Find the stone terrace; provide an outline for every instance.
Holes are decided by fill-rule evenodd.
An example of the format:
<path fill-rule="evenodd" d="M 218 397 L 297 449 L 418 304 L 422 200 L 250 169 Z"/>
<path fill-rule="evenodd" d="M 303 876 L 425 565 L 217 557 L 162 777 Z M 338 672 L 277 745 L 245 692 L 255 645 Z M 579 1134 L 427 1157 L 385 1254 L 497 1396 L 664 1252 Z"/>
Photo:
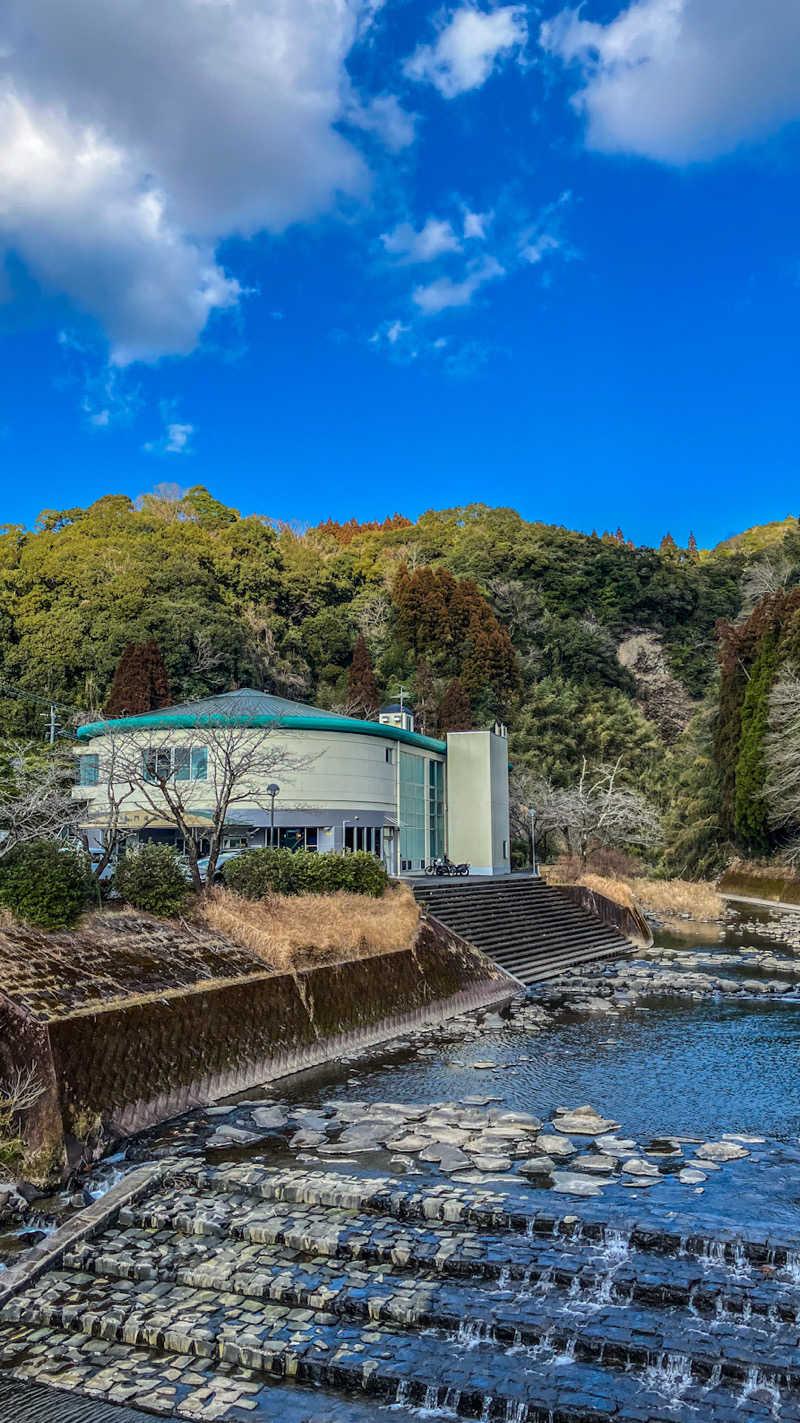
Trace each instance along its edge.
<path fill-rule="evenodd" d="M 593 1423 L 609 1418 L 639 1423 L 696 1418 L 715 1423 L 800 1419 L 800 1299 L 797 1258 L 787 1246 L 756 1234 L 745 1240 L 657 1227 L 651 1218 L 624 1231 L 570 1210 L 552 1195 L 532 1187 L 523 1193 L 443 1181 L 354 1176 L 338 1171 L 272 1167 L 258 1160 L 214 1165 L 199 1157 L 163 1162 L 148 1192 L 129 1201 L 91 1238 L 74 1234 L 57 1266 L 21 1286 L 0 1311 L 0 1366 L 11 1374 L 167 1416 L 202 1419 L 280 1419 L 287 1389 L 323 1390 L 312 1416 L 325 1416 L 329 1403 L 359 1395 L 406 1407 L 449 1408 L 456 1416 L 519 1423 Z"/>

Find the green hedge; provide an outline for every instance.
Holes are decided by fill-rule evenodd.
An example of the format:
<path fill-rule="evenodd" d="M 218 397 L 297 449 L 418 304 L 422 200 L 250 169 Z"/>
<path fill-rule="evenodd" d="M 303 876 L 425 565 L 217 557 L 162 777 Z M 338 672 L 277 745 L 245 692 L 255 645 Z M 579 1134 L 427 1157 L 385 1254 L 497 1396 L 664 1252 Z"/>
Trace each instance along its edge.
<path fill-rule="evenodd" d="M 226 886 L 246 898 L 261 899 L 275 893 L 290 895 L 344 891 L 379 897 L 388 886 L 389 878 L 384 865 L 370 853 L 322 854 L 300 850 L 267 849 L 247 851 L 226 863 L 221 871 Z"/>
<path fill-rule="evenodd" d="M 61 842 L 42 839 L 18 845 L 0 861 L 0 903 L 24 920 L 46 929 L 57 929 L 72 926 L 96 894 L 89 856 Z"/>
<path fill-rule="evenodd" d="M 125 854 L 119 862 L 113 878 L 113 887 L 125 901 L 138 909 L 164 917 L 175 916 L 183 908 L 191 890 L 185 874 L 175 852 L 169 845 L 146 843 Z"/>

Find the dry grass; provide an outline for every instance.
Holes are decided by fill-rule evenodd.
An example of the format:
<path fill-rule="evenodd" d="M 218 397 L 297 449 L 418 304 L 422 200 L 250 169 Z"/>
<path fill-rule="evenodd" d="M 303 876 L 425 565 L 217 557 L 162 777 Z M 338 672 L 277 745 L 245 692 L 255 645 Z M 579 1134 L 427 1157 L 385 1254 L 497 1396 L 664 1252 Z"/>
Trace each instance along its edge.
<path fill-rule="evenodd" d="M 409 886 L 401 885 L 388 889 L 380 899 L 342 892 L 328 895 L 275 896 L 263 901 L 247 900 L 223 888 L 214 891 L 205 902 L 202 913 L 208 927 L 248 949 L 275 968 L 286 972 L 325 963 L 350 960 L 412 947 L 419 927 L 419 910 Z"/>
<path fill-rule="evenodd" d="M 713 883 L 679 880 L 655 880 L 642 877 L 620 878 L 587 873 L 581 875 L 575 862 L 563 860 L 550 867 L 543 867 L 543 874 L 551 884 L 565 883 L 582 884 L 596 892 L 627 907 L 637 907 L 661 917 L 674 917 L 687 914 L 696 922 L 716 921 L 722 917 L 725 903 Z"/>
<path fill-rule="evenodd" d="M 715 921 L 722 917 L 725 903 L 712 882 L 674 880 L 662 881 L 638 878 L 633 881 L 632 889 L 637 899 L 645 910 L 661 916 L 689 915 L 693 920 L 700 922 Z"/>

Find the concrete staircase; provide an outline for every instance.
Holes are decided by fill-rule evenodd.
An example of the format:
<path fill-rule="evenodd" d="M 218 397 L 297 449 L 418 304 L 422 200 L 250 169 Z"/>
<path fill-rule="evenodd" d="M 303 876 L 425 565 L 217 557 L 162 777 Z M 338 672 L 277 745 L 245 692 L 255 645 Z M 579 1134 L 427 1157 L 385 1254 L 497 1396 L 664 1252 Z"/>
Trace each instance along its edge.
<path fill-rule="evenodd" d="M 484 952 L 501 967 L 526 985 L 557 976 L 565 969 L 609 957 L 618 958 L 632 953 L 632 944 L 617 929 L 572 903 L 564 894 L 535 877 L 522 875 L 499 879 L 434 879 L 416 882 L 413 889 L 419 905 L 454 932 Z"/>

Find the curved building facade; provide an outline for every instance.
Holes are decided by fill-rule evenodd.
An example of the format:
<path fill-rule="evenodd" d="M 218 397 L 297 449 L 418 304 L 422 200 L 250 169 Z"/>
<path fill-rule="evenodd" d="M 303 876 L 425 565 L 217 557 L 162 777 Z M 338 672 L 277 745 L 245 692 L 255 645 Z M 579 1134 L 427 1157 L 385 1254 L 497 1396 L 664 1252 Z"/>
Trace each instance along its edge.
<path fill-rule="evenodd" d="M 457 733 L 441 741 L 416 733 L 410 708 L 386 708 L 385 721 L 362 721 L 268 694 L 245 689 L 132 717 L 89 724 L 78 731 L 79 784 L 75 792 L 86 804 L 83 825 L 93 844 L 101 844 L 115 808 L 123 834 L 137 840 L 179 841 L 173 825 L 158 814 L 141 780 L 148 765 L 177 782 L 199 840 L 216 802 L 220 768 L 214 762 L 230 748 L 258 746 L 255 771 L 240 781 L 239 796 L 226 817 L 224 848 L 257 847 L 272 844 L 318 851 L 367 850 L 382 859 L 392 875 L 419 873 L 429 860 L 448 851 L 453 859 L 469 859 L 476 874 L 509 872 L 507 754 L 505 739 L 488 732 Z M 137 768 L 140 784 L 128 788 L 127 768 Z M 482 821 L 485 834 L 477 836 L 469 821 Z"/>

